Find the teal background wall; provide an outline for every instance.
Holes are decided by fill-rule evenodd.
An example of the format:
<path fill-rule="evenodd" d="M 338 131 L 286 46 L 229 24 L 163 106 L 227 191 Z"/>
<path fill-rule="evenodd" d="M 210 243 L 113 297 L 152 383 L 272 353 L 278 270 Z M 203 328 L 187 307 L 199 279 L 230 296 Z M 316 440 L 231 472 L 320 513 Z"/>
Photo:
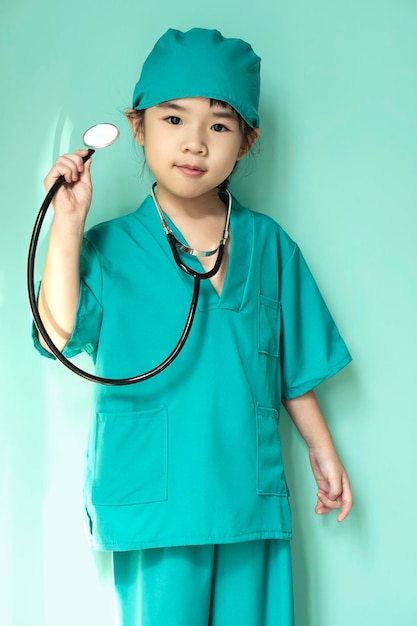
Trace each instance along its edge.
<path fill-rule="evenodd" d="M 282 427 L 294 515 L 294 561 L 297 626 L 415 626 L 417 622 L 416 566 L 417 558 L 417 525 L 415 444 L 417 437 L 416 383 L 417 157 L 417 4 L 412 0 L 293 0 L 196 2 L 159 0 L 154 2 L 78 0 L 69 3 L 0 0 L 0 148 L 1 152 L 0 255 L 0 623 L 5 626 L 109 626 L 113 623 L 109 554 L 92 554 L 86 546 L 82 526 L 82 469 L 92 387 L 51 362 L 38 358 L 30 344 L 30 322 L 25 283 L 26 252 L 33 222 L 43 196 L 42 179 L 58 153 L 78 148 L 83 130 L 97 121 L 118 122 L 123 136 L 118 144 L 94 157 L 95 194 L 90 224 L 134 209 L 149 188 L 123 117 L 144 56 L 165 28 L 217 27 L 226 35 L 248 39 L 262 59 L 262 147 L 260 155 L 248 161 L 232 185 L 242 202 L 274 216 L 301 246 L 355 359 L 352 365 L 318 391 L 342 457 L 349 470 L 356 498 L 355 510 L 345 523 L 314 516 L 315 491 L 303 442 L 284 417 Z M 40 258 L 45 248 L 45 233 L 40 243 Z"/>

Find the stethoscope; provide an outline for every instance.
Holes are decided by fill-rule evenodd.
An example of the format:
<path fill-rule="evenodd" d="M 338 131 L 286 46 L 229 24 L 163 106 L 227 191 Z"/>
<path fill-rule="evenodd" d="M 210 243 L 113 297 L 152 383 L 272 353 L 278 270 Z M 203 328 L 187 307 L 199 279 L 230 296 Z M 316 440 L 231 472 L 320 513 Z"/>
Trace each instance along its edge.
<path fill-rule="evenodd" d="M 63 356 L 48 334 L 39 314 L 34 285 L 34 270 L 36 251 L 40 233 L 46 213 L 55 194 L 65 181 L 64 176 L 60 176 L 53 185 L 45 197 L 38 214 L 33 230 L 29 247 L 27 266 L 27 284 L 30 307 L 35 325 L 53 355 L 65 366 L 80 377 L 93 382 L 111 386 L 122 386 L 142 382 L 162 372 L 175 360 L 185 345 L 193 323 L 198 303 L 201 280 L 211 279 L 220 270 L 226 244 L 229 237 L 229 230 L 232 202 L 230 192 L 226 192 L 228 200 L 227 216 L 222 238 L 217 248 L 207 252 L 193 249 L 180 242 L 176 237 L 167 222 L 155 194 L 156 183 L 152 186 L 151 193 L 167 239 L 175 261 L 179 268 L 194 279 L 192 299 L 186 321 L 183 330 L 176 346 L 165 360 L 152 369 L 142 374 L 126 378 L 109 378 L 97 376 L 80 368 Z M 93 126 L 83 134 L 83 143 L 88 149 L 88 153 L 83 158 L 84 163 L 94 154 L 95 150 L 112 145 L 119 137 L 119 131 L 115 125 L 106 123 Z M 181 259 L 180 251 L 196 257 L 202 257 L 213 256 L 217 251 L 217 257 L 213 268 L 206 272 L 199 272 L 188 265 Z"/>

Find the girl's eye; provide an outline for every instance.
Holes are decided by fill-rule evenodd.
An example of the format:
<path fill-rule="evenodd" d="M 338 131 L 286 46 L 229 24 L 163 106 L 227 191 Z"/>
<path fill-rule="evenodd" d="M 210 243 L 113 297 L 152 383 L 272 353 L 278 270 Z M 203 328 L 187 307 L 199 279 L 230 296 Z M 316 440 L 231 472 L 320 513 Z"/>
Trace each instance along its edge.
<path fill-rule="evenodd" d="M 165 119 L 167 120 L 169 124 L 176 125 L 182 124 L 181 123 L 181 119 L 178 117 L 174 116 L 170 116 Z"/>
<path fill-rule="evenodd" d="M 228 130 L 228 129 L 225 125 L 220 123 L 217 123 L 213 125 L 212 128 L 215 132 L 224 132 Z"/>

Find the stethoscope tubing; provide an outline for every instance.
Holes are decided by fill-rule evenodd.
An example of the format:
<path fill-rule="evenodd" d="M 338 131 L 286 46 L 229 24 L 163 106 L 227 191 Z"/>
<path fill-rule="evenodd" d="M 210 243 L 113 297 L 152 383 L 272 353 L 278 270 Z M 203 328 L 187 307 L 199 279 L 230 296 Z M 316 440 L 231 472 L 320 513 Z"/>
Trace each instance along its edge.
<path fill-rule="evenodd" d="M 40 233 L 47 211 L 54 196 L 65 181 L 64 176 L 60 176 L 53 185 L 45 197 L 37 216 L 30 240 L 27 264 L 27 287 L 30 306 L 35 326 L 53 355 L 67 368 L 79 376 L 91 382 L 111 386 L 125 386 L 145 381 L 165 370 L 177 357 L 187 341 L 196 313 L 200 288 L 200 280 L 213 277 L 219 269 L 222 261 L 224 250 L 224 241 L 220 244 L 215 265 L 209 272 L 202 273 L 194 270 L 182 262 L 177 249 L 175 236 L 171 233 L 167 233 L 167 239 L 177 264 L 184 272 L 193 277 L 194 283 L 192 298 L 185 325 L 178 342 L 169 356 L 162 362 L 151 370 L 135 376 L 123 378 L 113 378 L 101 377 L 81 369 L 64 356 L 51 339 L 41 319 L 38 308 L 34 285 L 34 269 L 37 247 Z M 94 149 L 89 149 L 88 153 L 82 158 L 85 163 L 94 153 Z"/>

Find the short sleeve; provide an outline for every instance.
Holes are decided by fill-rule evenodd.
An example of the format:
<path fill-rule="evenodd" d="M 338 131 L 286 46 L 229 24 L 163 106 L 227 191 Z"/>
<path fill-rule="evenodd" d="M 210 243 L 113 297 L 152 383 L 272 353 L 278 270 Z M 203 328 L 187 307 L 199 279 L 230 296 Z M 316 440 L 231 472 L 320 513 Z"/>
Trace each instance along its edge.
<path fill-rule="evenodd" d="M 101 296 L 102 284 L 101 269 L 97 254 L 93 246 L 88 240 L 84 238 L 80 261 L 80 296 L 73 333 L 63 351 L 65 357 L 70 358 L 82 352 L 90 354 L 94 358 L 98 345 L 102 316 Z M 38 330 L 33 323 L 32 334 L 34 346 L 43 356 L 54 359 L 53 355 L 42 347 L 39 340 Z M 40 286 L 40 282 L 36 288 L 38 294 Z"/>
<path fill-rule="evenodd" d="M 281 391 L 282 399 L 288 400 L 304 394 L 335 374 L 352 360 L 347 348 L 339 333 L 312 275 L 297 245 L 295 245 L 292 256 L 284 267 L 281 274 L 280 293 L 282 322 L 281 331 Z"/>

